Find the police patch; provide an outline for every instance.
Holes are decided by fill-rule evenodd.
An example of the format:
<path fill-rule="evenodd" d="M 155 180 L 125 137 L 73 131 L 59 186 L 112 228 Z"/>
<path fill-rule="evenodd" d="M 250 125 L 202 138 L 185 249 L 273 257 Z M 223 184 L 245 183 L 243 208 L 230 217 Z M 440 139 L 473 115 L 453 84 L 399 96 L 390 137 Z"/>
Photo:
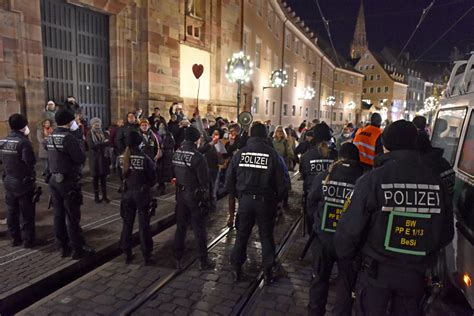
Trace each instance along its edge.
<path fill-rule="evenodd" d="M 334 162 L 333 161 L 332 159 L 313 159 L 315 160 L 310 160 L 310 170 L 311 174 L 318 174 L 320 173 L 328 170 L 330 165 Z"/>
<path fill-rule="evenodd" d="M 262 153 L 246 152 L 247 153 L 242 153 L 240 159 L 238 167 L 250 168 L 261 169 L 268 169 L 269 158 L 269 154 Z"/>

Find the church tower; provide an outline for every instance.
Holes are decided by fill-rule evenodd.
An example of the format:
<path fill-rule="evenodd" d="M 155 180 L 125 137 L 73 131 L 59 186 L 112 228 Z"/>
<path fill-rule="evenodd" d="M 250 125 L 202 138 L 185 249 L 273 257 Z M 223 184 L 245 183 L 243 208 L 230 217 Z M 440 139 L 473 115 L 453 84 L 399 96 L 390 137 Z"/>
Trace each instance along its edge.
<path fill-rule="evenodd" d="M 364 52 L 368 50 L 368 45 L 366 36 L 365 19 L 363 3 L 363 0 L 361 0 L 361 4 L 359 10 L 355 29 L 353 38 L 350 49 L 350 55 L 352 59 L 356 59 L 361 57 Z"/>

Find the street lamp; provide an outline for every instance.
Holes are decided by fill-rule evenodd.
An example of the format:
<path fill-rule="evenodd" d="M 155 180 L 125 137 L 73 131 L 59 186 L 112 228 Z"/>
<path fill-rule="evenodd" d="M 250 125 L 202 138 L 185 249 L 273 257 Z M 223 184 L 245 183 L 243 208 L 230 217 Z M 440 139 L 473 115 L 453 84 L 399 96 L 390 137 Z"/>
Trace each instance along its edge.
<path fill-rule="evenodd" d="M 274 88 L 281 88 L 286 86 L 288 82 L 288 75 L 285 70 L 279 69 L 272 71 L 270 78 L 271 87 Z"/>
<path fill-rule="evenodd" d="M 424 106 L 423 111 L 424 109 L 424 113 L 428 115 L 428 122 L 431 123 L 432 113 L 437 110 L 439 106 L 439 102 L 438 98 L 434 96 L 429 96 L 431 97 L 426 98 L 424 102 Z"/>
<path fill-rule="evenodd" d="M 333 96 L 328 96 L 326 99 L 326 105 L 330 107 L 331 108 L 330 115 L 330 125 L 332 128 L 333 114 L 333 108 L 336 103 L 336 98 Z"/>
<path fill-rule="evenodd" d="M 249 81 L 252 70 L 253 64 L 250 60 L 250 57 L 245 55 L 242 51 L 232 55 L 232 57 L 227 60 L 226 71 L 226 77 L 230 82 L 238 84 L 237 97 L 237 117 L 240 111 L 241 89 L 242 84 Z"/>
<path fill-rule="evenodd" d="M 310 87 L 305 87 L 303 91 L 303 99 L 308 100 L 309 100 L 313 99 L 315 95 L 315 91 L 314 88 Z"/>

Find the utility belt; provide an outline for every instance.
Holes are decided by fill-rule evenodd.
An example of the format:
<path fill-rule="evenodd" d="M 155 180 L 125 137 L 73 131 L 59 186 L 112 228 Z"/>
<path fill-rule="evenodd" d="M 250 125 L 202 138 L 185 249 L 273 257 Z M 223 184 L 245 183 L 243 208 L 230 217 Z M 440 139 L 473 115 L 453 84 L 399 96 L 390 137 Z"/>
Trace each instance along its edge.
<path fill-rule="evenodd" d="M 177 192 L 185 192 L 183 191 L 191 192 L 193 193 L 193 197 L 197 202 L 204 203 L 209 202 L 211 198 L 209 188 L 206 187 L 188 186 L 177 184 Z"/>
<path fill-rule="evenodd" d="M 275 197 L 269 194 L 261 193 L 242 192 L 242 193 L 239 194 L 239 198 L 242 197 L 248 197 L 254 200 L 263 202 L 270 201 L 274 201 L 275 199 Z"/>

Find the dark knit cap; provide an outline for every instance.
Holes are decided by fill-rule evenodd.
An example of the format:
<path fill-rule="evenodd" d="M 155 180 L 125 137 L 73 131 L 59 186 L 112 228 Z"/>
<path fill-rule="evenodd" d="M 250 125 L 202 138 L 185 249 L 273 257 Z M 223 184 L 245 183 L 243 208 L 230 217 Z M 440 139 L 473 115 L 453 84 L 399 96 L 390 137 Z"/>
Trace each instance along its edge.
<path fill-rule="evenodd" d="M 398 150 L 411 150 L 416 149 L 417 139 L 417 129 L 413 123 L 405 120 L 399 120 L 392 123 L 385 128 L 382 135 L 382 140 L 383 144 L 387 149 L 391 151 Z"/>
<path fill-rule="evenodd" d="M 125 141 L 125 145 L 129 147 L 135 147 L 139 146 L 142 143 L 143 139 L 139 132 L 135 130 L 131 130 L 126 134 Z"/>
<path fill-rule="evenodd" d="M 66 125 L 75 119 L 75 115 L 73 111 L 69 109 L 65 108 L 62 108 L 56 112 L 55 115 L 55 120 L 58 126 L 61 126 Z"/>
<path fill-rule="evenodd" d="M 376 126 L 380 127 L 381 123 L 382 123 L 382 119 L 381 115 L 377 112 L 373 112 L 370 118 L 370 124 Z"/>
<path fill-rule="evenodd" d="M 255 137 L 266 138 L 268 135 L 266 126 L 260 123 L 253 125 L 250 130 L 250 135 L 251 137 Z"/>
<path fill-rule="evenodd" d="M 184 131 L 184 139 L 187 141 L 196 142 L 201 136 L 201 135 L 198 129 L 192 126 L 188 126 Z"/>
<path fill-rule="evenodd" d="M 359 161 L 360 160 L 358 147 L 352 143 L 344 143 L 341 147 L 338 153 L 339 160 L 340 159 L 346 159 L 350 160 Z"/>
<path fill-rule="evenodd" d="M 313 142 L 315 143 L 319 143 L 325 141 L 330 141 L 331 137 L 331 132 L 329 126 L 325 123 L 319 123 L 314 126 L 312 130 L 313 130 L 314 137 Z"/>
<path fill-rule="evenodd" d="M 22 129 L 29 124 L 26 118 L 22 115 L 18 113 L 15 113 L 10 116 L 8 120 L 9 121 L 9 125 L 12 130 L 14 130 L 18 131 Z"/>
<path fill-rule="evenodd" d="M 415 116 L 412 121 L 416 128 L 420 130 L 424 130 L 426 128 L 427 122 L 426 118 L 423 116 Z"/>

